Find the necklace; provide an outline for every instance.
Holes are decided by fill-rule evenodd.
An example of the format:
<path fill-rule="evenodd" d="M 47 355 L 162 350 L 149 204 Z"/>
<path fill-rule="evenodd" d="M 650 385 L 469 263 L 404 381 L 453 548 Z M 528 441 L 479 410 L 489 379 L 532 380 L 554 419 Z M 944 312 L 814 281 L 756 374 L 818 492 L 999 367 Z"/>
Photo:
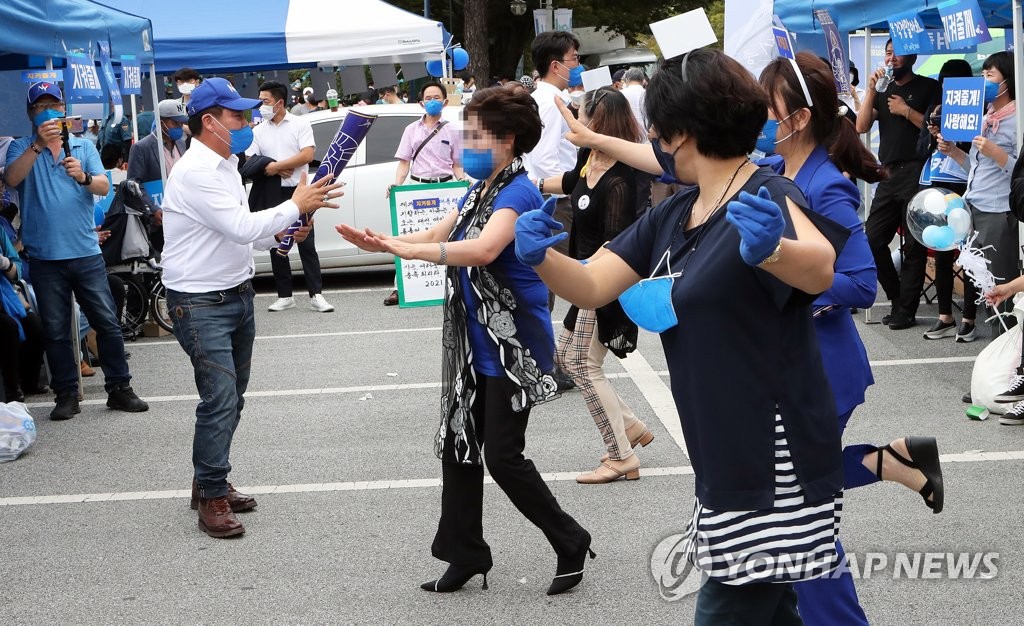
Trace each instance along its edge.
<path fill-rule="evenodd" d="M 735 180 L 740 170 L 750 161 L 744 160 L 740 164 L 729 178 L 725 186 L 713 204 L 711 209 L 707 212 L 697 227 L 702 227 L 717 211 L 721 206 L 722 202 Z"/>
<path fill-rule="evenodd" d="M 714 208 L 709 212 L 695 228 L 699 229 L 693 238 L 693 245 L 685 255 L 682 265 L 679 271 L 680 278 L 685 274 L 687 266 L 695 254 L 706 228 L 705 227 L 710 218 L 720 207 L 722 202 L 735 180 L 739 172 L 749 161 L 745 159 L 737 168 L 729 179 L 725 187 L 714 204 Z M 674 233 L 669 245 L 669 251 L 673 247 L 679 233 L 683 231 L 683 226 L 690 215 L 684 215 L 680 217 L 680 222 Z"/>

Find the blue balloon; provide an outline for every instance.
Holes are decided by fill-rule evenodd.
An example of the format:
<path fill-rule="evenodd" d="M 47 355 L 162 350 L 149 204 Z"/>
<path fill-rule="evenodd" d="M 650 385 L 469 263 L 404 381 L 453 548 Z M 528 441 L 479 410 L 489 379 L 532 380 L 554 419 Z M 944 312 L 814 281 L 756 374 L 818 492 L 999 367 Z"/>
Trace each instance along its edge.
<path fill-rule="evenodd" d="M 465 69 L 468 65 L 470 61 L 470 57 L 467 51 L 462 48 L 455 48 L 452 50 L 453 68 L 454 70 L 459 71 Z"/>
<path fill-rule="evenodd" d="M 443 63 L 439 60 L 432 60 L 425 63 L 426 70 L 428 74 L 434 77 L 443 77 Z"/>
<path fill-rule="evenodd" d="M 958 195 L 949 194 L 946 198 L 947 206 L 946 212 L 947 216 L 952 210 L 959 208 L 962 209 L 966 209 L 966 205 L 964 200 Z"/>
<path fill-rule="evenodd" d="M 922 232 L 922 241 L 927 247 L 937 251 L 947 251 L 953 249 L 956 236 L 952 228 L 948 226 L 944 226 L 928 225 Z"/>

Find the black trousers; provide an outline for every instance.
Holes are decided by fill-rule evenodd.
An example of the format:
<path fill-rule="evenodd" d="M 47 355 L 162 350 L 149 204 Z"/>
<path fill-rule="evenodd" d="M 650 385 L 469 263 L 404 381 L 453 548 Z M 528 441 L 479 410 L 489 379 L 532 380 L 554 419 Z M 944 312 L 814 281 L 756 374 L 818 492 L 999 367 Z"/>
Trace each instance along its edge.
<path fill-rule="evenodd" d="M 722 625 L 737 626 L 796 626 L 804 624 L 797 610 L 797 594 L 792 584 L 778 583 L 756 583 L 744 585 L 727 585 L 709 578 L 701 588 L 697 597 L 694 626 L 718 626 Z"/>
<path fill-rule="evenodd" d="M 17 322 L 0 306 L 0 369 L 6 398 L 15 397 L 18 389 L 35 389 L 39 387 L 40 372 L 43 363 L 44 345 L 43 326 L 40 318 L 35 312 L 30 312 L 20 322 L 25 335 L 24 343 L 19 338 Z"/>
<path fill-rule="evenodd" d="M 890 177 L 878 185 L 865 226 L 865 230 L 877 269 L 878 280 L 888 298 L 893 304 L 893 313 L 899 312 L 909 317 L 916 314 L 924 281 L 928 250 L 908 233 L 906 219 L 907 205 L 919 189 L 919 179 L 923 163 L 919 161 L 907 161 L 889 165 Z M 900 227 L 904 234 L 903 259 L 901 272 L 897 273 L 892 260 L 889 244 Z"/>
<path fill-rule="evenodd" d="M 488 471 L 516 508 L 543 533 L 558 555 L 571 556 L 582 548 L 587 534 L 574 519 L 562 510 L 532 461 L 523 457 L 529 411 L 515 413 L 511 409 L 512 384 L 505 378 L 478 376 L 478 389 L 473 411 L 478 441 L 482 446 Z M 489 567 L 492 563 L 490 548 L 483 536 L 482 517 L 484 471 L 481 466 L 442 462 L 443 479 L 441 515 L 431 549 L 433 556 L 448 563 L 471 567 Z M 454 445 L 449 439 L 444 445 Z"/>
<path fill-rule="evenodd" d="M 309 297 L 322 292 L 322 278 L 320 262 L 315 245 L 315 228 L 310 231 L 307 238 L 296 245 L 300 258 Z M 292 277 L 292 271 L 290 266 L 289 257 L 282 256 L 271 250 L 271 262 L 277 293 L 280 298 L 293 296 Z M 290 199 L 296 188 L 284 186 L 281 190 L 284 200 Z"/>

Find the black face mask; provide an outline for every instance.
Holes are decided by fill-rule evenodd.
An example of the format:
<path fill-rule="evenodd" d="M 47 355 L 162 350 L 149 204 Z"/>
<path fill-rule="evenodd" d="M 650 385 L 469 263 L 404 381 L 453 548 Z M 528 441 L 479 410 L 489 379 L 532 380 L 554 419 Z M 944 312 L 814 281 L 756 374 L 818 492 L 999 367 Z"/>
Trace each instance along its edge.
<path fill-rule="evenodd" d="M 893 78 L 898 81 L 910 74 L 913 68 L 912 66 L 905 61 L 903 66 L 893 69 Z"/>
<path fill-rule="evenodd" d="M 676 177 L 674 157 L 679 148 L 678 146 L 672 153 L 666 153 L 660 146 L 660 140 L 657 139 L 650 141 L 656 158 L 663 171 L 661 181 L 667 184 L 685 184 Z"/>

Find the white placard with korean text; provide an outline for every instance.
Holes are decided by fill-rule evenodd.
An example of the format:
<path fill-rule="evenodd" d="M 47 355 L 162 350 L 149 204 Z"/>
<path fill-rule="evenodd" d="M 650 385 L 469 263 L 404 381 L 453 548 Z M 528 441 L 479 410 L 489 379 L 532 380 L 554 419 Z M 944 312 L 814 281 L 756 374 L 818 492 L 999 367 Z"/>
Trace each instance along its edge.
<path fill-rule="evenodd" d="M 390 196 L 392 223 L 392 235 L 398 236 L 430 229 L 453 210 L 457 209 L 468 188 L 468 182 L 455 181 L 440 183 L 405 185 L 393 187 Z M 396 279 L 400 307 L 411 307 L 430 306 L 444 304 L 445 268 L 429 262 L 404 260 L 396 257 Z"/>

